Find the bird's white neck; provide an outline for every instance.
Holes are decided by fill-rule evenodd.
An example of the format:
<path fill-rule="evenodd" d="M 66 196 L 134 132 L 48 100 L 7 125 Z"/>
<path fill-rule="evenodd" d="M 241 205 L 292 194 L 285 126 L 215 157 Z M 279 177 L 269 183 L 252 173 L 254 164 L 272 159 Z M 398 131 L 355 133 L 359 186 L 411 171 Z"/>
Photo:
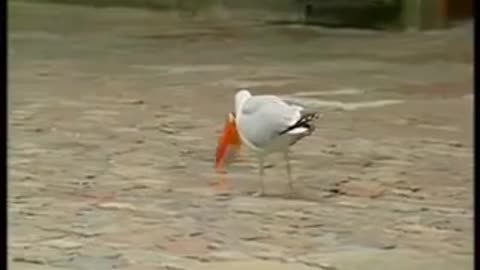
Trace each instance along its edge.
<path fill-rule="evenodd" d="M 239 117 L 241 113 L 240 113 L 243 106 L 246 100 L 250 98 L 251 96 L 250 92 L 247 90 L 240 90 L 235 96 L 235 112 L 237 116 L 237 118 Z"/>

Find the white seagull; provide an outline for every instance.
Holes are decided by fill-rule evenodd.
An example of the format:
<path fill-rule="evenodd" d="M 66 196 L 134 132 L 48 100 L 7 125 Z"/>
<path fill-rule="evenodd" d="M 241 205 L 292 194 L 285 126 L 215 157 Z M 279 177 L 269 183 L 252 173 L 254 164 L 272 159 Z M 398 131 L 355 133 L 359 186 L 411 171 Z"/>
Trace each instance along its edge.
<path fill-rule="evenodd" d="M 264 162 L 267 155 L 271 153 L 278 152 L 282 152 L 286 163 L 286 168 L 288 176 L 288 183 L 291 193 L 293 190 L 289 153 L 290 147 L 303 138 L 311 134 L 316 129 L 312 121 L 318 118 L 317 112 L 309 111 L 300 106 L 288 104 L 279 97 L 271 95 L 260 95 L 252 96 L 248 90 L 239 90 L 235 96 L 235 113 L 230 113 L 221 139 L 217 148 L 217 169 L 223 163 L 226 157 L 231 156 L 228 152 L 228 146 L 233 146 L 235 151 L 240 146 L 240 142 L 244 144 L 255 153 L 258 160 L 259 170 L 259 178 L 261 187 L 260 191 L 256 193 L 257 196 L 263 195 L 265 191 L 263 178 L 264 176 Z"/>

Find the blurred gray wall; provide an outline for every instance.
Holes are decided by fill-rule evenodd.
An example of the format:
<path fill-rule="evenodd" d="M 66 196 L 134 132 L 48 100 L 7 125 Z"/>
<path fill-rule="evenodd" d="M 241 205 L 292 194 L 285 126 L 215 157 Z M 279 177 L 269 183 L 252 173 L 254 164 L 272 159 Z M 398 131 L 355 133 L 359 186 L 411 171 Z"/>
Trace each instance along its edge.
<path fill-rule="evenodd" d="M 157 10 L 174 11 L 185 12 L 194 15 L 205 15 L 210 16 L 215 15 L 239 17 L 250 17 L 267 16 L 271 15 L 278 20 L 282 18 L 289 19 L 296 18 L 302 16 L 303 12 L 296 0 L 25 0 L 35 2 L 48 2 L 83 5 L 89 5 L 99 7 L 128 7 L 149 8 Z"/>

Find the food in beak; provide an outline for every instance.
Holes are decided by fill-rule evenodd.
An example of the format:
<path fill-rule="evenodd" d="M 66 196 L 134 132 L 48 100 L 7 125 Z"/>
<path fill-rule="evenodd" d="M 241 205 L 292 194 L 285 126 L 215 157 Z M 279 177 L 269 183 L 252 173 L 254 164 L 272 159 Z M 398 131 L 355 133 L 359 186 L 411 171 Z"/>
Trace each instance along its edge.
<path fill-rule="evenodd" d="M 233 159 L 236 153 L 240 149 L 241 143 L 236 126 L 235 120 L 235 116 L 233 113 L 229 113 L 227 121 L 226 121 L 222 135 L 219 139 L 217 147 L 216 156 L 216 162 L 215 166 L 217 170 L 219 169 L 229 161 Z"/>

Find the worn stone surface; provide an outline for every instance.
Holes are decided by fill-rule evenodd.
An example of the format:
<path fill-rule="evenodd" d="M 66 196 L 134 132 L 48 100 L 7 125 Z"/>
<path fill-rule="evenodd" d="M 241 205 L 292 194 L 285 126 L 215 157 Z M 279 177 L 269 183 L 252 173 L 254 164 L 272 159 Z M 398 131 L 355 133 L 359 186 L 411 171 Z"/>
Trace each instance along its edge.
<path fill-rule="evenodd" d="M 473 146 L 472 93 L 472 36 L 468 25 L 444 31 L 421 33 L 389 33 L 262 25 L 248 21 L 193 20 L 144 10 L 39 4 L 14 1 L 9 6 L 9 195 L 8 199 L 9 265 L 11 269 L 266 269 L 399 269 L 471 269 L 473 254 Z M 317 107 L 322 113 L 316 133 L 293 147 L 292 158 L 295 193 L 289 195 L 283 160 L 277 156 L 269 157 L 265 180 L 268 196 L 256 198 L 249 195 L 259 187 L 255 159 L 247 152 L 241 152 L 241 162 L 230 165 L 226 178 L 228 190 L 216 188 L 220 177 L 213 169 L 215 147 L 226 113 L 232 109 L 232 96 L 237 87 L 252 87 L 255 93 L 273 93 Z"/>
<path fill-rule="evenodd" d="M 285 263 L 272 261 L 258 260 L 252 260 L 252 261 L 229 263 L 225 262 L 219 262 L 211 263 L 200 265 L 196 269 L 202 270 L 213 269 L 218 270 L 223 269 L 242 270 L 240 269 L 269 270 L 311 270 L 317 268 L 310 267 L 303 264 L 295 263 Z"/>
<path fill-rule="evenodd" d="M 306 261 L 307 265 L 316 266 L 325 269 L 338 269 L 353 270 L 370 269 L 374 270 L 389 269 L 399 270 L 404 269 L 420 269 L 432 267 L 440 269 L 468 269 L 473 267 L 473 258 L 466 260 L 457 256 L 453 256 L 449 258 L 443 258 L 433 255 L 420 255 L 415 251 L 398 249 L 385 251 L 379 250 L 361 249 L 356 248 L 352 250 L 336 251 L 330 254 L 326 253 L 305 259 L 299 261 Z"/>

